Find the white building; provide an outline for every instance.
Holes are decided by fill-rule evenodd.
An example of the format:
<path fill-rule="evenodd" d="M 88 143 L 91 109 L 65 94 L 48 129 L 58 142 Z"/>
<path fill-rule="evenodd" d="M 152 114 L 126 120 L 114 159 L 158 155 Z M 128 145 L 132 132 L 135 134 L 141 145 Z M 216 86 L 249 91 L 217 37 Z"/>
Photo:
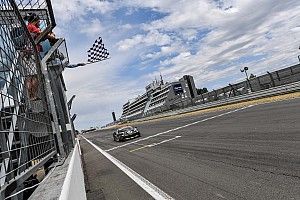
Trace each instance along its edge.
<path fill-rule="evenodd" d="M 194 99 L 197 95 L 197 93 L 193 78 L 191 75 L 186 75 L 177 81 L 169 83 L 164 83 L 162 76 L 160 81 L 154 81 L 150 84 L 146 86 L 146 92 L 133 100 L 128 102 L 123 105 L 123 111 L 121 119 L 133 119 L 143 117 L 155 113 L 171 109 L 178 107 L 186 106 L 192 104 Z"/>

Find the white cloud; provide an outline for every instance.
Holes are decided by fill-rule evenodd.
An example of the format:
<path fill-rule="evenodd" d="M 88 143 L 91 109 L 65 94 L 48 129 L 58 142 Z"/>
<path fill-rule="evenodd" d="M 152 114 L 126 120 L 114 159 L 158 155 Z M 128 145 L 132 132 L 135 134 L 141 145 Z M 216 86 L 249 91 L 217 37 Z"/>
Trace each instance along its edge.
<path fill-rule="evenodd" d="M 125 51 L 132 48 L 137 45 L 142 43 L 143 41 L 143 35 L 138 35 L 134 36 L 134 37 L 130 39 L 126 39 L 119 42 L 118 43 L 117 45 L 119 50 L 124 51 Z"/>
<path fill-rule="evenodd" d="M 219 8 L 207 1 L 189 1 L 188 5 L 185 1 L 167 8 L 163 7 L 160 8 L 171 13 L 166 17 L 143 26 L 149 31 L 158 30 L 174 31 L 180 34 L 184 35 L 183 31 L 196 30 L 190 28 L 206 28 L 212 30 L 202 41 L 199 45 L 197 54 L 189 56 L 189 60 L 183 60 L 178 56 L 174 58 L 169 58 L 161 63 L 160 71 L 170 77 L 175 77 L 184 72 L 195 74 L 201 69 L 207 69 L 215 67 L 221 63 L 225 63 L 229 64 L 243 56 L 252 56 L 256 54 L 266 54 L 269 59 L 264 59 L 259 62 L 252 61 L 255 66 L 251 66 L 256 72 L 255 68 L 264 69 L 262 68 L 276 69 L 284 63 L 292 64 L 295 60 L 295 55 L 296 47 L 295 42 L 299 37 L 299 32 L 296 27 L 299 20 L 299 1 L 293 1 L 286 2 L 278 1 L 263 1 L 257 2 L 245 1 L 228 1 L 226 6 Z M 225 7 L 232 9 L 231 13 L 223 9 Z M 272 38 L 265 38 L 269 31 Z M 218 77 L 211 76 L 211 80 L 218 80 Z M 167 67 L 162 67 L 166 65 L 172 65 Z M 267 63 L 264 67 L 260 67 Z M 280 60 L 275 58 L 281 58 Z"/>
<path fill-rule="evenodd" d="M 123 65 L 119 65 L 121 63 L 125 65 L 129 62 L 127 58 L 132 57 L 137 52 L 133 51 L 131 52 L 127 52 L 123 54 L 116 54 L 113 59 L 79 68 L 71 69 L 67 69 L 64 74 L 68 89 L 67 93 L 69 97 L 76 93 L 76 98 L 73 103 L 72 112 L 78 114 L 76 121 L 79 128 L 88 128 L 88 127 L 107 123 L 112 121 L 111 112 L 114 111 L 120 116 L 122 107 L 126 100 L 141 93 L 144 89 L 143 83 L 146 81 L 138 78 L 134 79 L 127 79 L 126 75 L 120 74 L 120 70 L 122 70 Z M 80 57 L 80 54 L 76 55 Z"/>
<path fill-rule="evenodd" d="M 265 0 L 261 1 L 245 0 L 222 0 L 218 1 L 204 0 L 182 0 L 174 3 L 174 0 L 130 0 L 102 1 L 92 0 L 64 1 L 53 0 L 57 21 L 61 20 L 67 26 L 65 22 L 76 21 L 80 25 L 74 29 L 85 34 L 96 34 L 102 32 L 109 40 L 107 46 L 114 48 L 112 52 L 112 59 L 101 64 L 66 72 L 66 80 L 69 87 L 69 92 L 78 94 L 77 104 L 75 100 L 74 112 L 78 112 L 79 122 L 83 125 L 108 122 L 111 118 L 111 110 L 117 110 L 120 114 L 122 105 L 127 99 L 142 92 L 146 83 L 161 72 L 166 79 L 172 81 L 188 73 L 195 77 L 196 84 L 202 87 L 210 87 L 221 86 L 219 81 L 225 79 L 231 82 L 239 79 L 243 76 L 238 69 L 248 65 L 251 73 L 260 74 L 298 62 L 297 58 L 300 39 L 299 23 L 300 19 L 300 2 L 296 0 L 283 1 L 279 0 Z M 102 17 L 92 19 L 89 15 L 105 13 L 105 15 L 113 15 L 113 11 L 124 7 L 128 8 L 127 17 L 134 13 L 140 8 L 146 8 L 166 15 L 160 19 L 141 24 L 131 23 L 127 21 L 122 24 L 121 19 L 108 18 L 113 21 L 105 24 Z M 141 66 L 156 60 L 157 66 L 150 66 L 152 70 L 147 70 L 147 74 L 136 75 L 137 78 L 128 80 L 131 75 L 122 72 L 126 67 L 130 68 L 133 62 L 142 58 Z M 71 51 L 76 62 L 83 58 L 82 52 L 76 49 Z M 66 29 L 63 25 L 57 30 L 61 33 L 65 33 Z M 252 60 L 251 56 L 260 57 Z M 78 41 L 71 41 L 74 43 L 80 45 Z M 201 41 L 197 37 L 201 34 Z M 81 43 L 89 41 L 82 40 Z"/>
<path fill-rule="evenodd" d="M 179 54 L 184 52 L 188 50 L 179 42 L 177 41 L 172 41 L 169 45 L 161 46 L 159 50 L 154 52 L 151 51 L 150 53 L 142 54 L 140 56 L 144 63 L 154 61 L 152 60 L 157 60 L 164 56 L 165 56 L 169 57 L 175 54 Z"/>
<path fill-rule="evenodd" d="M 85 34 L 89 36 L 98 36 L 101 32 L 105 31 L 105 26 L 104 28 L 99 19 L 92 19 L 92 20 L 82 26 L 81 25 L 81 29 L 80 32 Z"/>
<path fill-rule="evenodd" d="M 181 33 L 184 39 L 189 40 L 193 40 L 197 38 L 197 33 L 198 33 L 197 29 L 186 29 L 181 32 Z"/>
<path fill-rule="evenodd" d="M 161 53 L 166 54 L 173 52 L 177 50 L 175 47 L 176 46 L 162 46 L 161 49 Z"/>
<path fill-rule="evenodd" d="M 118 43 L 117 45 L 119 50 L 124 51 L 125 51 L 138 46 L 139 45 L 150 46 L 154 45 L 159 46 L 167 45 L 171 43 L 171 37 L 166 34 L 160 33 L 159 31 L 153 30 L 155 31 L 150 31 L 147 35 L 143 35 L 139 34 L 132 37 L 133 38 L 123 40 Z"/>
<path fill-rule="evenodd" d="M 80 18 L 87 15 L 89 13 L 98 13 L 105 14 L 110 12 L 118 8 L 118 4 L 109 1 L 89 0 L 52 0 L 52 4 L 56 18 L 62 23 L 70 22 L 72 20 Z"/>
<path fill-rule="evenodd" d="M 133 28 L 134 27 L 130 24 L 125 24 L 120 27 L 122 29 L 129 30 Z"/>

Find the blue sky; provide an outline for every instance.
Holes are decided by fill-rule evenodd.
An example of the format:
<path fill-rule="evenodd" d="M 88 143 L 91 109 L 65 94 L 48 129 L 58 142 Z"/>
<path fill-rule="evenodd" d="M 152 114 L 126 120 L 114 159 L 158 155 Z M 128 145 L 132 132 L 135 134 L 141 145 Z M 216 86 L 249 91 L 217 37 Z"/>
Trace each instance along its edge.
<path fill-rule="evenodd" d="M 300 2 L 296 0 L 264 0 L 260 1 L 246 0 L 182 0 L 174 2 L 174 0 L 121 0 L 110 1 L 86 0 L 52 0 L 57 24 L 55 30 L 56 34 L 67 39 L 69 55 L 72 63 L 81 62 L 87 59 L 86 51 L 100 35 L 111 55 L 111 59 L 85 67 L 66 70 L 64 75 L 68 89 L 68 96 L 77 95 L 71 112 L 79 114 L 75 124 L 80 129 L 103 125 L 112 121 L 111 112 L 115 111 L 119 117 L 122 111 L 122 106 L 128 99 L 133 98 L 144 92 L 144 87 L 161 73 L 166 81 L 173 81 L 186 74 L 194 76 L 197 87 L 205 87 L 213 89 L 242 80 L 245 76 L 238 70 L 246 66 L 249 67 L 249 72 L 257 75 L 297 63 L 298 48 L 300 44 Z"/>

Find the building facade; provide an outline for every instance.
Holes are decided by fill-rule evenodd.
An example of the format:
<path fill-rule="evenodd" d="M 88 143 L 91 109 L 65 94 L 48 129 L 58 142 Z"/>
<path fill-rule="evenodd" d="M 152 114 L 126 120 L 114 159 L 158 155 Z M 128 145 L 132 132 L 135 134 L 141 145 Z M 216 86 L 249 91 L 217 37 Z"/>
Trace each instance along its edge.
<path fill-rule="evenodd" d="M 120 120 L 134 119 L 157 113 L 163 111 L 178 107 L 187 106 L 193 104 L 194 100 L 197 96 L 197 91 L 194 82 L 193 77 L 189 75 L 185 75 L 180 80 L 169 83 L 163 81 L 162 76 L 159 82 L 157 79 L 145 87 L 146 92 L 138 97 L 131 101 L 127 101 L 123 106 L 123 112 Z"/>

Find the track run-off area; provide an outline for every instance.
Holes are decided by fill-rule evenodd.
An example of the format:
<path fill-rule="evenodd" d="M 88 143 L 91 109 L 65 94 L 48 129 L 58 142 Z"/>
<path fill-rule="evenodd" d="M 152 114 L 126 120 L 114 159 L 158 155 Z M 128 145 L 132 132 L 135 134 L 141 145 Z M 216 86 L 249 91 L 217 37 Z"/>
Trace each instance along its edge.
<path fill-rule="evenodd" d="M 173 118 L 167 118 L 135 124 L 141 133 L 141 137 L 128 140 L 124 142 L 114 142 L 112 136 L 113 130 L 107 129 L 85 134 L 81 137 L 80 143 L 81 147 L 85 174 L 85 181 L 88 199 L 122 199 L 126 200 L 157 199 L 262 199 L 300 199 L 300 98 L 262 104 L 253 104 L 238 108 L 196 114 Z"/>

